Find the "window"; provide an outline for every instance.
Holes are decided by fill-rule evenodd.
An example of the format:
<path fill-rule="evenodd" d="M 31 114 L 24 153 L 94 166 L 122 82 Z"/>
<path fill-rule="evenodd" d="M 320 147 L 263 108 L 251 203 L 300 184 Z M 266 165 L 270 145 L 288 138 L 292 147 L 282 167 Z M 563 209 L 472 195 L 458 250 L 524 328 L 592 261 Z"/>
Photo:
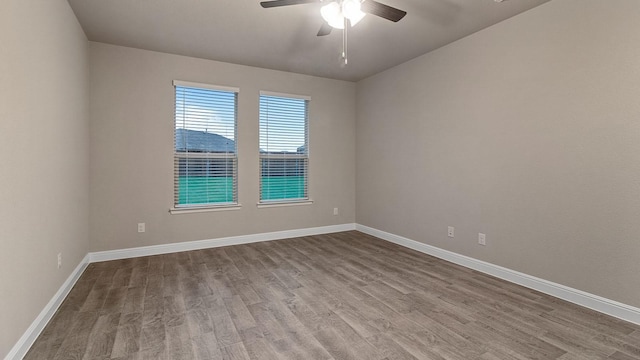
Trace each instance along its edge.
<path fill-rule="evenodd" d="M 288 202 L 308 200 L 308 104 L 310 99 L 307 97 L 261 92 L 260 97 L 260 114 L 259 119 L 260 129 L 260 203 L 277 202 Z"/>
<path fill-rule="evenodd" d="M 236 139 L 237 99 L 238 89 L 175 81 L 175 130 L 174 163 L 174 208 L 187 208 L 237 204 L 237 150 Z"/>

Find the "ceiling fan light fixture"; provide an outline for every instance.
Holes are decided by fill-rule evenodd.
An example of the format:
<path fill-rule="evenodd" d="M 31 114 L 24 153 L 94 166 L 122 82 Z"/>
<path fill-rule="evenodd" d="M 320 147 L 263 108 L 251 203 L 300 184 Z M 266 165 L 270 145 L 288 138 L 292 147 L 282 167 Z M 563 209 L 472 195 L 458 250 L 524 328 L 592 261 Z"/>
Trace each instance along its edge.
<path fill-rule="evenodd" d="M 351 18 L 357 16 L 360 12 L 361 14 L 361 4 L 359 0 L 344 0 L 341 7 L 342 13 L 346 18 L 351 19 Z"/>
<path fill-rule="evenodd" d="M 350 17 L 346 17 L 350 20 L 350 23 L 352 27 L 354 26 L 364 18 L 366 14 L 364 12 L 360 11 L 359 12 L 354 14 Z"/>
<path fill-rule="evenodd" d="M 344 18 L 341 7 L 337 2 L 333 2 L 333 1 L 321 7 L 321 16 L 328 24 L 334 28 L 340 29 L 344 29 Z"/>
<path fill-rule="evenodd" d="M 361 0 L 344 0 L 342 3 L 342 13 L 345 18 L 349 19 L 350 23 L 352 27 L 356 25 L 359 21 L 363 19 L 366 14 L 361 11 Z"/>

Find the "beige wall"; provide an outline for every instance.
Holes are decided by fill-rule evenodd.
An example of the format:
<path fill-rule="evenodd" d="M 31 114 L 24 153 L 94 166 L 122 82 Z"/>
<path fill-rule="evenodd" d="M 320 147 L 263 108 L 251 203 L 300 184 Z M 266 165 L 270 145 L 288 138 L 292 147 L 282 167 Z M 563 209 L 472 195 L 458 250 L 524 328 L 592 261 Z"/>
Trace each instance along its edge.
<path fill-rule="evenodd" d="M 355 221 L 355 83 L 236 65 L 90 42 L 91 193 L 90 234 L 92 251 L 109 250 L 302 228 L 351 223 Z M 239 196 L 242 210 L 173 215 L 168 212 L 173 200 L 173 145 L 174 79 L 219 85 L 239 87 L 238 116 Z M 306 95 L 311 96 L 310 110 L 310 196 L 315 201 L 312 205 L 257 209 L 259 179 L 258 164 L 258 96 L 260 90 Z M 137 222 L 146 222 L 147 233 L 137 233 Z M 333 207 L 340 208 L 340 216 L 333 216 Z"/>
<path fill-rule="evenodd" d="M 640 35 L 640 1 L 555 0 L 440 49 L 357 83 L 357 222 L 366 225 L 635 306 L 640 306 Z M 478 232 L 487 233 L 487 247 L 477 244 Z M 447 225 L 456 227 L 456 238 L 447 238 Z"/>
<path fill-rule="evenodd" d="M 0 5 L 0 162 L 2 168 L 0 178 L 0 294 L 0 359 L 5 356 L 61 286 L 88 251 L 88 109 L 88 46 L 86 38 L 67 2 L 63 0 L 1 0 Z M 61 251 L 63 255 L 63 268 L 57 269 L 57 255 Z"/>
<path fill-rule="evenodd" d="M 4 176 L 0 176 L 0 288 L 12 291 L 0 299 L 0 358 L 12 347 L 87 252 L 356 222 L 640 307 L 640 154 L 640 66 L 640 27 L 636 20 L 640 5 L 637 1 L 557 0 L 359 83 L 352 83 L 88 42 L 65 0 L 3 0 L 0 5 L 0 149 Z M 170 215 L 172 196 L 173 79 L 239 87 L 239 211 Z M 316 202 L 307 206 L 257 209 L 258 187 L 258 90 L 311 95 L 310 195 Z M 477 232 L 487 233 L 487 247 L 477 246 Z M 456 239 L 446 238 L 446 225 L 456 225 Z M 136 233 L 136 222 L 147 222 L 147 233 Z M 56 253 L 63 252 L 64 266 L 57 270 Z M 340 216 L 332 216 L 333 207 L 340 208 Z"/>

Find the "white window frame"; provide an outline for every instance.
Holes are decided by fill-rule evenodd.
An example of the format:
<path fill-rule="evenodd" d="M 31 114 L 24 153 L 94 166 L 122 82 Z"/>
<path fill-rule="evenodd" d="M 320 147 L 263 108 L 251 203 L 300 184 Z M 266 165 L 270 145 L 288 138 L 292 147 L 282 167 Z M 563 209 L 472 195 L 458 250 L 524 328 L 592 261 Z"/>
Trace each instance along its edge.
<path fill-rule="evenodd" d="M 174 182 L 173 205 L 170 209 L 170 213 L 175 214 L 182 214 L 211 211 L 232 210 L 238 210 L 241 206 L 238 200 L 238 141 L 237 133 L 238 107 L 238 98 L 240 89 L 236 87 L 222 86 L 200 83 L 177 80 L 173 80 L 174 92 L 174 116 L 173 121 L 174 127 Z M 234 140 L 235 150 L 234 154 L 218 153 L 177 152 L 175 148 L 176 117 L 177 87 L 182 87 L 220 91 L 235 93 L 234 128 Z M 178 204 L 179 194 L 179 185 L 177 182 L 178 163 L 181 158 L 188 159 L 233 159 L 235 163 L 233 174 L 233 183 L 235 187 L 233 190 L 233 202 L 228 202 L 197 204 Z"/>
<path fill-rule="evenodd" d="M 310 142 L 309 130 L 310 124 L 309 109 L 311 98 L 310 96 L 293 94 L 268 91 L 260 91 L 259 95 L 259 122 L 261 117 L 260 106 L 262 96 L 268 96 L 284 98 L 300 99 L 305 101 L 305 150 L 306 154 L 284 154 L 279 158 L 294 159 L 305 159 L 306 161 L 304 180 L 305 182 L 305 193 L 306 197 L 300 198 L 288 198 L 269 200 L 262 200 L 262 163 L 263 159 L 275 158 L 273 156 L 259 151 L 259 187 L 258 191 L 259 200 L 257 204 L 258 208 L 263 208 L 287 206 L 305 205 L 314 203 L 309 194 L 310 186 L 309 187 L 310 179 L 310 150 L 309 152 Z M 262 135 L 260 125 L 259 125 L 259 142 Z"/>

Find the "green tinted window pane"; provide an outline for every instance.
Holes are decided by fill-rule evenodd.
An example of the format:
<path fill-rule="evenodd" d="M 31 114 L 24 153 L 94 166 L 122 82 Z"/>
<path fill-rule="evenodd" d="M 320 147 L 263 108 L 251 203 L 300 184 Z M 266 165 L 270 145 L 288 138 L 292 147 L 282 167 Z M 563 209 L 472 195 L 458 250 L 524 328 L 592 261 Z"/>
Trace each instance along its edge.
<path fill-rule="evenodd" d="M 179 179 L 179 205 L 194 204 L 223 203 L 233 202 L 233 192 L 229 190 L 233 189 L 233 177 L 187 177 L 181 176 Z"/>

